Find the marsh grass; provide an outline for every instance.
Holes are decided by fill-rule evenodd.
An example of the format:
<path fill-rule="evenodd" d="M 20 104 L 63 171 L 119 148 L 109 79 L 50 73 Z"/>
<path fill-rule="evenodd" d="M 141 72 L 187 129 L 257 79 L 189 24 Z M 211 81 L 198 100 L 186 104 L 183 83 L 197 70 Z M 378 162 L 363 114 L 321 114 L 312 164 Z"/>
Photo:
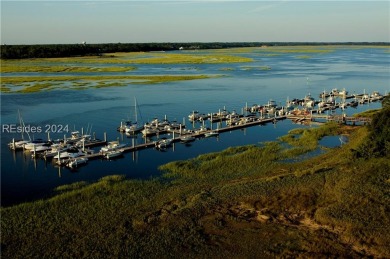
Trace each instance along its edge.
<path fill-rule="evenodd" d="M 271 67 L 269 66 L 241 66 L 241 69 L 246 70 L 271 70 Z"/>
<path fill-rule="evenodd" d="M 97 67 L 81 66 L 70 66 L 72 65 L 64 66 L 48 66 L 41 64 L 34 64 L 28 65 L 20 64 L 22 65 L 14 64 L 16 62 L 12 60 L 12 63 L 8 62 L 2 64 L 1 71 L 3 73 L 33 73 L 31 72 L 38 73 L 66 73 L 70 72 L 75 73 L 79 73 L 102 72 L 125 72 L 137 69 L 134 67 L 105 67 L 101 66 Z"/>
<path fill-rule="evenodd" d="M 28 93 L 37 92 L 45 90 L 52 90 L 61 88 L 64 89 L 77 89 L 110 87 L 125 86 L 131 84 L 156 84 L 166 82 L 189 80 L 194 80 L 220 77 L 223 75 L 157 75 L 115 76 L 102 75 L 100 76 L 90 76 L 79 75 L 77 76 L 50 76 L 42 77 L 44 76 L 24 77 L 2 77 L 2 89 L 12 93 L 14 87 L 23 88 L 17 90 L 18 93 Z M 64 83 L 71 83 L 69 87 L 64 86 Z"/>
<path fill-rule="evenodd" d="M 210 54 L 194 52 L 190 54 L 178 53 L 171 53 L 165 52 L 161 53 L 157 52 L 143 53 L 129 52 L 131 53 L 115 53 L 108 55 L 99 56 L 81 57 L 56 58 L 36 59 L 30 59 L 21 61 L 23 65 L 30 64 L 35 65 L 51 63 L 52 64 L 123 64 L 208 64 L 231 63 L 252 62 L 253 59 L 234 55 Z M 5 61 L 1 63 L 12 67 L 18 64 L 17 61 Z M 62 68 L 63 66 L 58 67 Z"/>

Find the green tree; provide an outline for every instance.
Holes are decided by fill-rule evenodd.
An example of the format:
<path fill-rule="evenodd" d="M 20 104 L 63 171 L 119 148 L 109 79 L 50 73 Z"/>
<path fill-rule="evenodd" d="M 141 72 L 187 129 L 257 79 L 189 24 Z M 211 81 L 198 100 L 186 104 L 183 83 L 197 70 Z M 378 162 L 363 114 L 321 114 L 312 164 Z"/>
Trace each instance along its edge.
<path fill-rule="evenodd" d="M 366 158 L 390 156 L 390 98 L 387 96 L 382 103 L 383 107 L 380 112 L 379 112 L 373 116 L 372 121 L 369 127 L 370 131 L 364 142 L 355 152 L 355 156 L 359 158 L 360 157 Z"/>
<path fill-rule="evenodd" d="M 387 108 L 390 107 L 390 95 L 387 95 L 387 97 L 386 95 L 382 101 L 382 106 L 383 108 Z"/>

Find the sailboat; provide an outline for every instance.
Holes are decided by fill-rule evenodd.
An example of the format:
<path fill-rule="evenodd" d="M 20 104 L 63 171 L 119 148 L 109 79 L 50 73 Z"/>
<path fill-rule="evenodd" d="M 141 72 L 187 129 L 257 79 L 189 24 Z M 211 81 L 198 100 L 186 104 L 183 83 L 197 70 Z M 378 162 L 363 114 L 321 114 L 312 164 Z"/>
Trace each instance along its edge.
<path fill-rule="evenodd" d="M 24 133 L 25 125 L 19 110 L 18 109 L 19 122 L 21 130 L 22 128 L 21 133 L 22 139 L 18 140 L 13 139 L 8 145 L 10 148 L 14 150 L 21 149 L 27 144 L 31 142 L 31 138 L 28 132 L 26 132 L 29 138 L 29 140 L 25 140 L 24 137 Z"/>
<path fill-rule="evenodd" d="M 128 123 L 125 127 L 125 132 L 128 134 L 135 134 L 143 130 L 144 128 L 143 124 L 138 124 L 138 120 L 137 105 L 137 101 L 135 97 L 134 96 L 135 106 L 134 104 L 135 110 L 134 108 L 135 114 L 135 122 L 131 123 L 133 122 Z"/>

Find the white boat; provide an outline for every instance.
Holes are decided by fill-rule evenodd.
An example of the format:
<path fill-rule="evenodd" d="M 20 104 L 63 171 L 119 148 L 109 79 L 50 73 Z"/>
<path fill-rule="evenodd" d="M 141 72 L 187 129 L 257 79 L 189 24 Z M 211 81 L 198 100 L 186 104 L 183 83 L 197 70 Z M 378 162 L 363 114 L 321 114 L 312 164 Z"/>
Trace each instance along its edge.
<path fill-rule="evenodd" d="M 156 143 L 156 147 L 160 149 L 163 149 L 168 147 L 172 144 L 173 140 L 174 139 L 163 139 L 157 142 Z"/>
<path fill-rule="evenodd" d="M 331 91 L 331 95 L 335 96 L 339 95 L 339 90 L 337 88 L 333 88 Z"/>
<path fill-rule="evenodd" d="M 209 129 L 203 125 L 198 129 L 194 131 L 196 132 L 194 133 L 200 134 L 204 132 L 207 132 Z"/>
<path fill-rule="evenodd" d="M 370 96 L 372 101 L 380 100 L 384 98 L 385 97 L 378 92 L 379 91 L 374 91 Z"/>
<path fill-rule="evenodd" d="M 147 124 L 143 127 L 145 128 L 141 131 L 144 137 L 152 135 L 156 135 L 159 131 L 155 126 L 147 125 Z"/>
<path fill-rule="evenodd" d="M 25 145 L 31 142 L 32 141 L 22 140 L 17 140 L 8 144 L 11 149 L 23 149 L 24 145 Z"/>
<path fill-rule="evenodd" d="M 42 154 L 43 152 L 51 150 L 51 143 L 46 143 L 43 145 L 38 146 L 34 147 L 31 151 L 30 149 L 31 155 L 32 157 L 36 157 L 38 153 L 39 154 Z"/>
<path fill-rule="evenodd" d="M 181 136 L 180 137 L 180 141 L 183 143 L 187 143 L 195 141 L 195 137 L 194 137 L 191 135 L 183 135 Z"/>
<path fill-rule="evenodd" d="M 234 109 L 231 113 L 226 116 L 226 119 L 229 120 L 236 119 L 242 117 L 240 114 L 238 114 Z"/>
<path fill-rule="evenodd" d="M 346 91 L 345 87 L 343 90 L 339 91 L 338 95 L 341 96 L 345 97 L 346 96 L 348 95 L 348 91 Z"/>
<path fill-rule="evenodd" d="M 223 110 L 220 110 L 216 113 L 210 113 L 209 112 L 208 117 L 210 117 L 210 121 L 226 120 L 227 116 L 231 113 L 224 108 Z"/>
<path fill-rule="evenodd" d="M 331 95 L 324 90 L 319 96 L 320 98 L 324 99 L 330 96 Z"/>
<path fill-rule="evenodd" d="M 79 134 L 81 133 L 78 131 L 73 131 L 72 133 L 71 131 L 71 136 L 69 138 L 65 137 L 64 141 L 68 143 L 75 143 L 83 138 L 83 136 Z"/>
<path fill-rule="evenodd" d="M 13 139 L 8 145 L 10 148 L 15 150 L 19 149 L 23 149 L 25 145 L 31 142 L 31 140 L 30 136 L 28 132 L 26 132 L 29 138 L 29 140 L 24 140 L 24 131 L 23 129 L 21 132 L 22 139 L 21 140 L 17 140 Z M 19 110 L 18 109 L 19 125 L 22 129 L 26 128 L 22 117 Z"/>
<path fill-rule="evenodd" d="M 52 158 L 57 155 L 58 155 L 58 152 L 64 152 L 68 150 L 71 147 L 70 144 L 64 144 L 60 143 L 62 144 L 55 144 L 51 145 L 51 149 L 49 150 L 44 151 L 43 155 L 45 159 L 46 158 Z"/>
<path fill-rule="evenodd" d="M 138 107 L 136 98 L 134 96 L 134 110 L 135 122 L 128 121 L 125 127 L 125 132 L 129 134 L 135 134 L 143 130 L 144 129 L 144 125 L 142 123 L 138 123 L 138 114 L 137 109 Z"/>
<path fill-rule="evenodd" d="M 86 164 L 88 160 L 88 158 L 84 157 L 76 157 L 78 158 L 71 159 L 66 165 L 71 168 L 73 168 L 83 164 Z"/>
<path fill-rule="evenodd" d="M 123 154 L 123 150 L 121 149 L 117 149 L 119 150 L 115 150 L 107 151 L 109 152 L 105 153 L 105 157 L 108 159 L 109 159 L 121 156 Z"/>
<path fill-rule="evenodd" d="M 68 148 L 66 151 L 60 152 L 59 156 L 57 151 L 57 155 L 54 156 L 53 159 L 58 159 L 56 160 L 71 158 L 75 158 L 83 155 L 86 154 L 77 148 L 74 147 Z"/>
<path fill-rule="evenodd" d="M 131 125 L 132 125 L 132 122 L 130 121 L 126 121 L 122 120 L 120 126 L 116 129 L 121 132 L 126 132 L 126 128 Z"/>
<path fill-rule="evenodd" d="M 192 113 L 188 115 L 188 117 L 189 121 L 193 122 L 194 121 L 202 121 L 207 120 L 208 116 L 209 115 L 203 114 L 201 114 L 197 111 L 193 111 Z"/>
<path fill-rule="evenodd" d="M 126 146 L 126 144 L 120 144 L 119 141 L 111 141 L 113 142 L 108 142 L 108 143 L 104 148 L 103 146 L 100 150 L 100 153 L 103 153 L 119 149 L 120 148 L 122 148 Z"/>
<path fill-rule="evenodd" d="M 48 143 L 48 142 L 41 139 L 37 139 L 37 140 L 32 141 L 26 144 L 24 144 L 24 148 L 27 150 L 33 150 L 34 148 L 37 149 L 38 147 Z"/>
<path fill-rule="evenodd" d="M 92 136 L 90 135 L 83 135 L 82 138 L 75 143 L 75 146 L 79 147 L 83 147 L 83 142 L 84 144 L 90 142 L 92 138 Z"/>
<path fill-rule="evenodd" d="M 219 132 L 215 131 L 211 131 L 206 133 L 203 135 L 207 138 L 208 137 L 215 137 L 219 136 Z"/>
<path fill-rule="evenodd" d="M 277 107 L 277 105 L 275 101 L 273 100 L 269 100 L 267 104 L 266 104 L 263 106 L 267 109 L 268 108 L 273 108 Z"/>
<path fill-rule="evenodd" d="M 131 123 L 131 125 L 126 126 L 125 131 L 126 133 L 130 134 L 134 134 L 139 132 L 143 130 L 144 128 L 145 127 L 141 124 L 140 126 L 136 121 L 135 123 Z"/>

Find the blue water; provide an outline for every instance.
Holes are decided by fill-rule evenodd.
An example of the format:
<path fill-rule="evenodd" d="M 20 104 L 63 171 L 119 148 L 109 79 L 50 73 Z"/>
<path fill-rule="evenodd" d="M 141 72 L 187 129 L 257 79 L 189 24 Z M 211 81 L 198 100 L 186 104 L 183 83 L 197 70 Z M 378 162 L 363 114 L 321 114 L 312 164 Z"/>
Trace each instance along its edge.
<path fill-rule="evenodd" d="M 119 139 L 130 144 L 133 140 L 115 131 L 121 120 L 133 119 L 135 96 L 144 121 L 167 116 L 169 120 L 181 122 L 194 110 L 204 113 L 215 112 L 226 107 L 227 110 L 240 112 L 245 105 L 264 104 L 270 99 L 276 100 L 279 104 L 284 104 L 287 97 L 291 98 L 301 98 L 310 92 L 316 99 L 321 91 L 336 88 L 345 88 L 351 93 L 371 92 L 375 90 L 384 93 L 390 91 L 389 54 L 383 49 L 368 48 L 358 49 L 339 48 L 334 52 L 322 54 L 307 54 L 312 57 L 308 59 L 296 58 L 305 54 L 288 53 L 277 56 L 265 56 L 259 52 L 242 53 L 238 55 L 253 57 L 256 62 L 239 64 L 155 65 L 137 65 L 138 69 L 129 73 L 134 74 L 222 74 L 226 76 L 218 78 L 145 85 L 129 85 L 125 87 L 106 88 L 85 90 L 59 90 L 30 94 L 1 94 L 1 124 L 18 123 L 18 109 L 27 125 L 42 127 L 49 125 L 68 125 L 70 130 L 90 129 L 99 138 L 103 138 L 103 132 L 107 133 L 109 141 Z M 124 174 L 129 178 L 146 179 L 159 176 L 158 166 L 172 161 L 196 157 L 202 153 L 220 151 L 228 147 L 249 144 L 256 144 L 263 141 L 274 140 L 292 128 L 305 126 L 293 124 L 289 121 L 281 121 L 275 125 L 257 126 L 241 130 L 221 134 L 219 138 L 200 139 L 188 146 L 179 143 L 165 152 L 149 149 L 133 153 L 126 153 L 123 158 L 112 161 L 94 160 L 74 171 L 64 168 L 58 168 L 51 163 L 40 160 L 35 161 L 22 152 L 11 152 L 6 145 L 14 138 L 20 138 L 20 134 L 1 133 L 1 177 L 2 207 L 47 196 L 56 186 L 81 181 L 95 181 L 106 175 L 115 174 Z M 380 102 L 349 109 L 345 111 L 350 114 L 372 108 L 380 107 Z M 271 66 L 271 70 L 244 70 L 243 67 Z M 46 133 L 34 134 L 34 138 L 47 138 Z M 64 138 L 62 134 L 51 134 L 51 138 Z M 220 68 L 234 68 L 225 72 Z M 191 124 L 186 120 L 186 126 L 192 128 Z M 144 140 L 139 137 L 136 141 L 140 143 Z"/>

